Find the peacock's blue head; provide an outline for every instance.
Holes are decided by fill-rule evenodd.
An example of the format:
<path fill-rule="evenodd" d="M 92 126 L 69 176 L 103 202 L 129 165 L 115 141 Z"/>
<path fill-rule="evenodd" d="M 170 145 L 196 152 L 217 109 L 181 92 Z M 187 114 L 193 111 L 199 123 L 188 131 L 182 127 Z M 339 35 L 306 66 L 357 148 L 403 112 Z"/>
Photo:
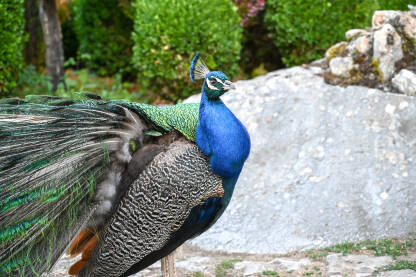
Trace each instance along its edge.
<path fill-rule="evenodd" d="M 219 98 L 223 94 L 230 89 L 235 87 L 234 85 L 223 72 L 217 71 L 210 71 L 206 65 L 202 60 L 198 52 L 193 59 L 191 64 L 190 71 L 190 76 L 192 81 L 199 79 L 204 79 L 203 90 L 208 99 L 214 100 Z"/>
<path fill-rule="evenodd" d="M 210 99 L 216 99 L 226 92 L 227 91 L 232 88 L 235 88 L 234 84 L 230 81 L 229 81 L 227 76 L 222 72 L 218 71 L 212 71 L 207 74 L 204 81 L 203 88 L 204 91 L 206 96 Z"/>

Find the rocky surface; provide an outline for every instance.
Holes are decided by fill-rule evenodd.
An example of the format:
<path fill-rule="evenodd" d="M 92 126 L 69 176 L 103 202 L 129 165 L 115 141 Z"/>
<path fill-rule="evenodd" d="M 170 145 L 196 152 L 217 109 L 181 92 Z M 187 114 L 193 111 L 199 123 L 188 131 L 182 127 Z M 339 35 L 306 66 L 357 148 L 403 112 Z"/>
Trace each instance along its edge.
<path fill-rule="evenodd" d="M 284 256 L 268 255 L 231 254 L 218 251 L 208 251 L 186 244 L 177 253 L 177 260 L 176 264 L 178 277 L 220 277 L 263 276 L 289 277 L 310 276 L 321 277 L 325 276 L 330 277 L 361 277 L 368 276 L 391 277 L 416 277 L 416 271 L 408 269 L 386 271 L 382 268 L 395 262 L 390 256 L 376 256 L 371 252 L 367 251 L 363 251 L 346 255 L 339 253 L 329 253 L 318 258 L 312 256 L 306 252 L 299 253 L 299 252 Z M 51 273 L 46 276 L 53 277 L 59 277 L 68 276 L 66 273 L 69 266 L 74 260 L 64 256 L 59 262 Z M 141 272 L 133 275 L 133 277 L 161 277 L 160 262 L 157 262 Z M 399 257 L 399 259 L 414 259 L 416 255 L 416 250 L 414 247 L 409 250 L 409 255 Z"/>
<path fill-rule="evenodd" d="M 297 67 L 274 72 L 252 80 L 236 82 L 237 89 L 224 95 L 223 99 L 247 127 L 252 139 L 252 150 L 237 184 L 230 206 L 216 224 L 208 231 L 191 242 L 206 249 L 250 253 L 284 253 L 327 246 L 347 241 L 356 241 L 385 237 L 400 237 L 416 231 L 416 170 L 416 98 L 358 86 L 340 87 L 326 84 L 320 75 L 324 72 L 318 67 Z M 197 101 L 197 95 L 188 101 Z"/>
<path fill-rule="evenodd" d="M 407 12 L 395 11 L 376 11 L 373 16 L 372 21 L 372 27 L 366 30 L 358 29 L 354 29 L 347 31 L 345 35 L 347 40 L 336 44 L 327 50 L 322 66 L 326 70 L 324 76 L 327 83 L 344 86 L 351 85 L 361 85 L 414 96 L 415 92 L 416 76 L 416 36 L 416 11 L 413 6 L 408 6 L 411 10 Z"/>

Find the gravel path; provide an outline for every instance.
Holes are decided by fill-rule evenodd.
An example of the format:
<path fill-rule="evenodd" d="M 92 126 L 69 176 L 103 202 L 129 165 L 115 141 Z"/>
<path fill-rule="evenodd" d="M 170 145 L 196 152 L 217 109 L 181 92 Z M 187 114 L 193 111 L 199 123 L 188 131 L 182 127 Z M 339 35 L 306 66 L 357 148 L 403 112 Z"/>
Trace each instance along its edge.
<path fill-rule="evenodd" d="M 410 269 L 392 270 L 387 271 L 383 269 L 387 266 L 399 263 L 404 267 L 416 269 L 416 242 L 413 238 L 395 240 L 390 244 L 378 243 L 376 249 L 369 250 L 364 247 L 358 247 L 350 245 L 342 245 L 330 250 L 317 250 L 293 253 L 286 255 L 245 254 L 239 253 L 231 254 L 219 251 L 207 251 L 191 245 L 186 244 L 177 251 L 177 267 L 178 277 L 218 277 L 241 276 L 277 276 L 281 277 L 316 276 L 341 277 L 361 277 L 370 276 L 393 277 L 416 277 L 416 271 Z M 75 260 L 65 256 L 57 264 L 54 269 L 48 276 L 53 277 L 69 276 L 66 273 L 68 268 Z M 132 276 L 137 277 L 160 277 L 160 261 L 143 271 Z M 350 254 L 337 253 L 332 251 L 342 252 L 346 250 Z M 411 244 L 404 246 L 404 242 L 415 242 Z M 376 250 L 382 256 L 375 256 Z"/>

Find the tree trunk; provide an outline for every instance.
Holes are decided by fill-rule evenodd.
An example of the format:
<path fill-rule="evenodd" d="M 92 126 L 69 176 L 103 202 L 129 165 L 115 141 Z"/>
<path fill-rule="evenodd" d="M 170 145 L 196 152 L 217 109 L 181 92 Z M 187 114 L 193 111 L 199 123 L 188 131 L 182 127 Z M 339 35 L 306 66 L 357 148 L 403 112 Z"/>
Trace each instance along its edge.
<path fill-rule="evenodd" d="M 176 267 L 175 262 L 176 250 L 167 256 L 163 258 L 162 257 L 161 263 L 162 277 L 176 277 Z"/>
<path fill-rule="evenodd" d="M 45 55 L 46 69 L 47 73 L 51 78 L 53 86 L 53 91 L 55 92 L 57 88 L 59 82 L 63 82 L 64 70 L 63 66 L 64 60 L 63 48 L 62 43 L 62 36 L 60 24 L 58 16 L 57 11 L 55 0 L 39 0 L 39 12 L 42 28 L 45 45 Z"/>
<path fill-rule="evenodd" d="M 24 4 L 25 10 L 25 29 L 29 36 L 24 48 L 23 54 L 25 59 L 25 64 L 32 64 L 36 67 L 44 66 L 44 61 L 40 54 L 41 54 L 42 42 L 42 31 L 40 21 L 38 5 L 37 0 L 25 0 Z"/>

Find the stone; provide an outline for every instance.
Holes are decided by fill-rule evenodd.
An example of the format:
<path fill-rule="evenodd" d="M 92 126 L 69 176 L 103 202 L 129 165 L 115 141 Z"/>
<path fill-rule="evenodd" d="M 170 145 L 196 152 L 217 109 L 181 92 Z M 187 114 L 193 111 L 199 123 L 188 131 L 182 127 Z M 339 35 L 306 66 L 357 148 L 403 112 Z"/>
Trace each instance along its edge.
<path fill-rule="evenodd" d="M 416 13 L 401 11 L 376 11 L 373 16 L 372 23 L 373 27 L 369 30 L 353 29 L 346 32 L 347 42 L 343 42 L 336 44 L 328 49 L 325 56 L 326 61 L 318 65 L 325 69 L 324 76 L 325 82 L 335 85 L 347 86 L 350 85 L 362 85 L 373 88 L 378 88 L 387 92 L 391 91 L 393 85 L 391 80 L 395 73 L 402 69 L 407 69 L 416 73 L 416 61 L 415 57 L 416 45 Z M 345 66 L 349 64 L 345 62 L 350 56 L 354 62 L 353 71 L 345 70 Z M 343 59 L 339 59 L 332 61 L 333 57 L 342 57 Z"/>
<path fill-rule="evenodd" d="M 401 23 L 403 27 L 404 25 L 404 31 L 407 38 L 414 39 L 412 40 L 416 39 L 416 15 L 412 16 L 409 14 L 407 14 L 401 18 L 400 25 Z M 413 46 L 416 47 L 416 45 Z"/>
<path fill-rule="evenodd" d="M 354 49 L 358 51 L 360 54 L 364 54 L 368 53 L 371 48 L 371 40 L 369 36 L 360 36 L 362 37 L 358 37 L 353 43 Z"/>
<path fill-rule="evenodd" d="M 264 271 L 269 270 L 275 270 L 275 267 L 267 263 L 263 262 L 241 261 L 243 262 L 239 262 L 234 265 L 234 269 L 242 271 L 243 275 L 244 276 L 248 276 L 261 273 Z"/>
<path fill-rule="evenodd" d="M 412 254 L 404 255 L 397 257 L 397 260 L 415 261 L 416 261 L 416 253 L 410 253 Z"/>
<path fill-rule="evenodd" d="M 185 269 L 189 271 L 196 272 L 198 271 L 203 272 L 210 266 L 211 260 L 207 257 L 192 257 L 185 260 L 179 261 L 176 262 L 176 267 Z"/>
<path fill-rule="evenodd" d="M 382 10 L 380 11 L 375 11 L 372 18 L 372 28 L 374 29 L 379 27 L 385 24 L 391 20 L 393 20 L 400 17 L 403 14 L 399 11 L 387 10 Z"/>
<path fill-rule="evenodd" d="M 280 258 L 279 258 L 276 258 L 270 262 L 270 264 L 274 264 L 287 271 L 296 271 L 303 267 L 309 266 L 311 262 L 310 260 L 305 258 L 301 259 Z"/>
<path fill-rule="evenodd" d="M 381 76 L 380 77 L 381 81 L 384 82 L 388 81 L 392 75 L 394 71 L 396 62 L 403 58 L 402 43 L 401 37 L 395 30 L 392 25 L 388 24 L 384 24 L 380 29 L 374 32 L 373 47 L 373 64 L 377 66 L 380 71 Z"/>
<path fill-rule="evenodd" d="M 324 247 L 348 241 L 352 242 L 389 237 L 400 237 L 416 232 L 416 194 L 414 183 L 416 176 L 416 106 L 416 98 L 400 94 L 386 93 L 380 90 L 357 86 L 341 87 L 325 84 L 321 76 L 323 71 L 320 67 L 295 67 L 269 73 L 251 80 L 235 82 L 237 89 L 226 93 L 222 99 L 245 125 L 251 136 L 251 153 L 241 173 L 229 206 L 217 223 L 190 243 L 204 249 L 246 253 L 270 253 L 281 254 L 302 250 Z M 196 95 L 187 101 L 197 102 L 201 96 Z"/>
<path fill-rule="evenodd" d="M 405 270 L 399 270 L 383 272 L 378 276 L 380 277 L 416 277 L 416 271 L 410 270 L 411 269 L 407 269 Z"/>
<path fill-rule="evenodd" d="M 381 267 L 385 266 L 393 262 L 393 260 L 390 256 L 374 257 L 369 257 L 365 255 L 348 255 L 344 256 L 343 254 L 329 254 L 326 258 L 328 265 L 328 274 L 342 274 L 346 273 L 350 271 L 356 272 L 356 276 L 371 276 L 372 272 L 377 269 Z"/>
<path fill-rule="evenodd" d="M 341 55 L 342 53 L 346 48 L 348 44 L 347 42 L 343 41 L 332 46 L 328 49 L 327 50 L 325 54 L 325 58 L 329 60 L 333 58 Z"/>
<path fill-rule="evenodd" d="M 348 30 L 345 34 L 347 41 L 349 41 L 358 37 L 363 36 L 369 33 L 365 30 L 361 29 L 350 29 L 352 30 Z"/>
<path fill-rule="evenodd" d="M 353 276 L 358 277 L 365 277 L 372 276 L 372 273 L 357 273 Z"/>
<path fill-rule="evenodd" d="M 332 59 L 331 59 L 329 63 L 329 66 L 332 74 L 340 77 L 344 77 L 346 78 L 350 77 L 350 71 L 354 68 L 354 64 L 352 58 L 350 57 L 336 57 Z"/>
<path fill-rule="evenodd" d="M 408 70 L 404 69 L 402 69 L 392 80 L 392 82 L 393 86 L 399 90 L 400 92 L 409 96 L 416 96 L 416 74 Z"/>

